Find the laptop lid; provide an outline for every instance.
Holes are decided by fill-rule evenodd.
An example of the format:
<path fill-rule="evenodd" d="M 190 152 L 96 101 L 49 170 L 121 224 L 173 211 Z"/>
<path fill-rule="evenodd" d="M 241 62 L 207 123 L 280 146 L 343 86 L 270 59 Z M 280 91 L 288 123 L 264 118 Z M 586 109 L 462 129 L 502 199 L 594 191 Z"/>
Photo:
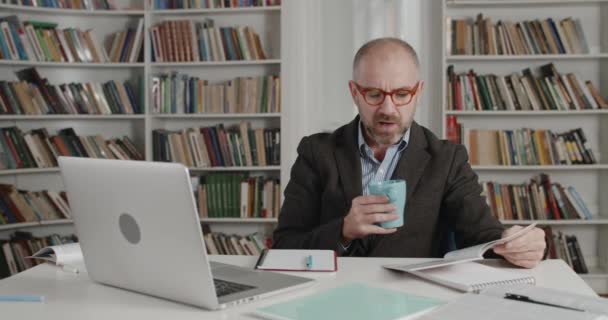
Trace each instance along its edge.
<path fill-rule="evenodd" d="M 188 170 L 182 164 L 66 157 L 59 157 L 58 160 L 87 270 L 91 279 L 109 285 L 210 309 L 217 308 L 218 302 L 192 192 Z"/>

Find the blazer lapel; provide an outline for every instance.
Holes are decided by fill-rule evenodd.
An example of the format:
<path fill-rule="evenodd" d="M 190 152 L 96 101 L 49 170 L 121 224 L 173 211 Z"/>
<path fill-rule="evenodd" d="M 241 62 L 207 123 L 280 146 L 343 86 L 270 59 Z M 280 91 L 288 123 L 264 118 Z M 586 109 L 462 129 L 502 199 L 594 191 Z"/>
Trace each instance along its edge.
<path fill-rule="evenodd" d="M 406 199 L 407 203 L 414 191 L 424 171 L 430 157 L 429 153 L 426 151 L 427 143 L 422 128 L 415 122 L 413 122 L 410 130 L 413 130 L 410 134 L 410 143 L 403 153 L 397 165 L 393 174 L 392 179 L 402 179 L 406 181 Z"/>
<path fill-rule="evenodd" d="M 362 182 L 361 165 L 357 143 L 357 139 L 359 118 L 358 115 L 353 121 L 344 128 L 343 136 L 337 138 L 337 145 L 334 152 L 339 173 L 346 199 L 349 204 L 349 206 L 352 199 L 362 194 Z"/>

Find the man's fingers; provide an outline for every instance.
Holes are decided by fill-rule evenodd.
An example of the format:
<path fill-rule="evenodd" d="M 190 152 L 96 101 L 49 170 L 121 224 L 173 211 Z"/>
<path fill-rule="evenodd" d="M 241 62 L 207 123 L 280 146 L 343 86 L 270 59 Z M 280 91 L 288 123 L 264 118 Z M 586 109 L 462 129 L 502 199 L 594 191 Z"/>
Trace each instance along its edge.
<path fill-rule="evenodd" d="M 537 266 L 539 262 L 538 260 L 519 260 L 511 259 L 507 258 L 508 261 L 515 265 L 530 269 L 531 268 L 533 268 Z"/>
<path fill-rule="evenodd" d="M 369 225 L 367 226 L 366 227 L 366 233 L 369 234 L 389 234 L 393 233 L 398 229 L 394 228 L 387 229 L 377 226 L 373 225 Z"/>
<path fill-rule="evenodd" d="M 387 214 L 377 213 L 375 214 L 370 214 L 365 217 L 365 219 L 369 224 L 373 224 L 381 222 L 390 221 L 394 220 L 400 217 L 396 214 Z"/>
<path fill-rule="evenodd" d="M 368 204 L 384 204 L 389 202 L 389 200 L 386 196 L 382 195 L 369 195 L 365 196 L 361 196 L 354 199 L 353 202 L 355 204 L 365 205 Z"/>
<path fill-rule="evenodd" d="M 500 245 L 493 248 L 495 252 L 499 254 L 508 253 L 514 253 L 531 251 L 544 250 L 546 246 L 546 243 L 537 241 L 532 243 L 518 243 L 509 245 L 505 244 Z"/>
<path fill-rule="evenodd" d="M 359 211 L 365 214 L 388 213 L 392 213 L 396 211 L 396 207 L 394 205 L 390 204 L 370 204 L 372 205 L 369 205 L 361 206 Z"/>
<path fill-rule="evenodd" d="M 526 252 L 510 253 L 502 255 L 508 258 L 514 260 L 536 260 L 536 261 L 541 259 L 543 255 L 543 251 L 528 251 Z"/>

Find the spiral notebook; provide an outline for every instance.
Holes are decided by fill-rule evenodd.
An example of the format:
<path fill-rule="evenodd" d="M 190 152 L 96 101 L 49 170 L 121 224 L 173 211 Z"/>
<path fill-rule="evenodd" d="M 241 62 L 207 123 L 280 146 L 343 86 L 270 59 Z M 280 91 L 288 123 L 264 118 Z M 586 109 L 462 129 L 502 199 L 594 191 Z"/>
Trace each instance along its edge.
<path fill-rule="evenodd" d="M 478 292 L 483 289 L 494 286 L 501 285 L 524 284 L 535 285 L 535 278 L 530 275 L 513 271 L 496 268 L 473 262 L 469 262 L 458 264 L 445 266 L 422 270 L 411 270 L 404 266 L 386 266 L 384 267 L 393 270 L 406 272 L 427 280 L 464 292 Z"/>

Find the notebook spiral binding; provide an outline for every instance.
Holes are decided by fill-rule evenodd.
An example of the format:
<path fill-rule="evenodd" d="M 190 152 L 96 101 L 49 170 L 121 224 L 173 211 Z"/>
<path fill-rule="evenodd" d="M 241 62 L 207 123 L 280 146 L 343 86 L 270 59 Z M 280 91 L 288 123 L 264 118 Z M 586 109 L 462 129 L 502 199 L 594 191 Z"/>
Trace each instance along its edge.
<path fill-rule="evenodd" d="M 486 288 L 492 286 L 514 285 L 521 284 L 529 284 L 534 285 L 535 283 L 535 278 L 530 276 L 530 277 L 523 278 L 511 280 L 498 281 L 488 282 L 476 284 L 471 286 L 472 290 L 472 292 L 477 293 Z"/>

